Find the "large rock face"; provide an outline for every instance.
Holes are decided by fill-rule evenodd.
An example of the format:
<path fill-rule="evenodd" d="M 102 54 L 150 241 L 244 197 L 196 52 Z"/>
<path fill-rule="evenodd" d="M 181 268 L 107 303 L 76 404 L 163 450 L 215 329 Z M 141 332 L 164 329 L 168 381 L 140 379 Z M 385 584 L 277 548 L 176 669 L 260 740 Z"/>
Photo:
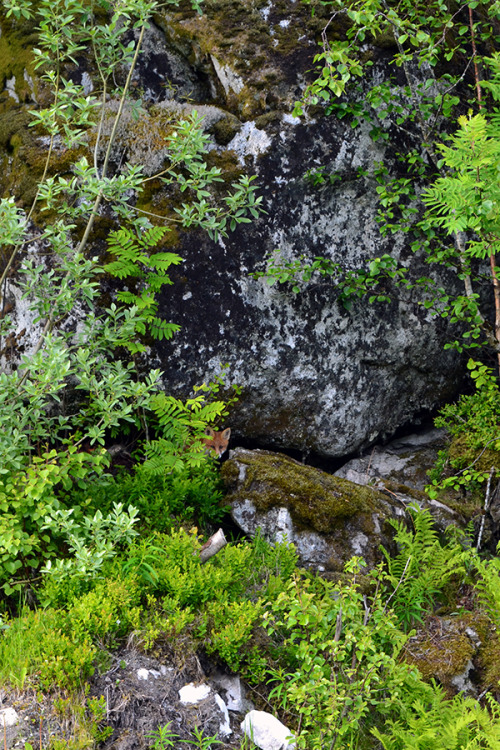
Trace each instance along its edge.
<path fill-rule="evenodd" d="M 369 258 L 389 252 L 415 267 L 415 261 L 401 237 L 382 240 L 375 219 L 377 200 L 374 164 L 384 156 L 383 147 L 331 116 L 299 121 L 290 115 L 294 100 L 299 96 L 317 48 L 317 35 L 323 24 L 320 8 L 312 19 L 309 8 L 298 2 L 222 0 L 206 4 L 205 16 L 195 18 L 187 9 L 158 15 L 145 43 L 145 53 L 134 84 L 142 93 L 146 110 L 138 123 L 128 120 L 122 130 L 119 156 L 144 163 L 149 175 L 164 163 L 162 130 L 172 114 L 201 110 L 213 141 L 212 162 L 221 165 L 231 180 L 242 169 L 256 174 L 267 213 L 250 225 L 244 225 L 228 238 L 214 243 L 197 232 L 168 235 L 186 261 L 161 299 L 163 315 L 183 328 L 173 341 L 155 344 L 150 361 L 164 370 L 166 389 L 186 396 L 195 384 L 221 373 L 221 365 L 228 365 L 228 380 L 243 386 L 241 401 L 230 419 L 235 433 L 267 446 L 295 448 L 336 457 L 353 452 L 404 425 L 454 393 L 460 363 L 454 354 L 442 350 L 448 333 L 442 320 L 434 320 L 406 293 L 386 306 L 357 302 L 348 313 L 338 302 L 331 282 L 309 287 L 299 296 L 251 277 L 252 272 L 264 269 L 264 257 L 278 247 L 286 258 L 327 256 L 353 269 Z M 14 184 L 17 198 L 28 201 L 33 192 L 33 178 L 41 161 L 38 148 L 26 131 L 26 110 L 37 96 L 37 88 L 16 52 L 14 31 L 4 23 L 12 38 L 10 67 L 4 72 L 5 96 L 0 115 L 0 147 L 4 148 L 3 169 L 4 193 Z M 149 183 L 142 207 L 164 214 L 171 213 L 171 196 L 162 192 L 160 183 Z M 318 189 L 304 177 L 308 169 L 321 166 L 341 179 Z M 382 71 L 383 51 L 373 55 Z"/>
<path fill-rule="evenodd" d="M 346 455 L 390 433 L 451 395 L 457 384 L 457 357 L 442 348 L 448 334 L 442 321 L 433 321 L 410 295 L 398 295 L 390 305 L 371 306 L 362 300 L 348 312 L 338 304 L 332 283 L 310 286 L 299 296 L 251 277 L 249 273 L 264 269 L 264 258 L 278 247 L 286 259 L 325 255 L 349 268 L 359 267 L 367 259 L 387 252 L 418 268 L 401 236 L 382 240 L 375 219 L 377 199 L 374 165 L 389 155 L 362 130 L 355 131 L 331 116 L 300 121 L 290 116 L 292 101 L 300 94 L 303 77 L 316 47 L 315 35 L 324 22 L 312 19 L 300 4 L 223 2 L 195 22 L 176 14 L 163 24 L 172 43 L 207 74 L 223 105 L 244 122 L 225 146 L 245 167 L 257 175 L 267 214 L 217 244 L 200 237 L 184 237 L 181 253 L 187 259 L 174 287 L 165 294 L 164 309 L 183 329 L 174 342 L 156 347 L 169 387 L 182 390 L 200 378 L 218 374 L 222 364 L 229 364 L 229 379 L 243 386 L 243 396 L 231 419 L 234 431 L 265 446 L 294 448 L 332 456 Z M 304 177 L 308 169 L 321 166 L 341 179 L 318 190 Z M 224 121 L 231 136 L 235 122 L 224 119 L 211 129 L 220 142 Z M 380 71 L 384 53 L 378 52 Z"/>

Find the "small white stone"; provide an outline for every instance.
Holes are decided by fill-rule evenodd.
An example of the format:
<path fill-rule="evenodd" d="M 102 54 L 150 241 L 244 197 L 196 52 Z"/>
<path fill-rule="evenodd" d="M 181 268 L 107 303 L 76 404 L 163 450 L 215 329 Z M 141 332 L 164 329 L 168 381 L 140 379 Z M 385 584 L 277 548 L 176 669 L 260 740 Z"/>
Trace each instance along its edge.
<path fill-rule="evenodd" d="M 0 726 L 5 727 L 13 726 L 17 724 L 19 720 L 19 717 L 16 711 L 12 707 L 8 707 L 0 710 Z"/>
<path fill-rule="evenodd" d="M 180 702 L 184 705 L 196 704 L 207 698 L 211 691 L 211 687 L 205 684 L 197 685 L 193 683 L 189 683 L 179 690 Z"/>
<path fill-rule="evenodd" d="M 137 676 L 138 680 L 143 680 L 147 681 L 149 676 L 149 670 L 145 668 L 139 668 L 137 671 Z"/>
<path fill-rule="evenodd" d="M 254 710 L 247 713 L 241 725 L 242 731 L 262 750 L 293 750 L 295 746 L 294 738 L 290 730 L 275 717 L 271 714 L 261 711 Z"/>
<path fill-rule="evenodd" d="M 220 723 L 219 731 L 221 735 L 226 736 L 231 735 L 232 731 L 230 727 L 230 723 L 228 709 L 223 699 L 216 693 L 214 696 L 215 700 L 221 711 L 224 717 L 224 721 Z"/>

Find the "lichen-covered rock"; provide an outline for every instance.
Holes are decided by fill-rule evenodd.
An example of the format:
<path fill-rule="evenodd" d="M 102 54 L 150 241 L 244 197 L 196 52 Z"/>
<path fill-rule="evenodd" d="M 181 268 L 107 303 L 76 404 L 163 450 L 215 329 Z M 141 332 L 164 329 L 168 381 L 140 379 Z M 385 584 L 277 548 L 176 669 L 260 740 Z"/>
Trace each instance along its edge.
<path fill-rule="evenodd" d="M 245 170 L 256 174 L 267 213 L 250 225 L 242 225 L 229 237 L 213 242 L 199 232 L 170 231 L 165 241 L 186 259 L 172 274 L 173 285 L 161 294 L 161 314 L 183 328 L 173 340 L 156 343 L 144 367 L 159 366 L 165 371 L 165 388 L 179 396 L 189 395 L 193 385 L 217 376 L 228 364 L 228 379 L 244 388 L 232 418 L 233 431 L 267 448 L 290 448 L 332 456 L 343 456 L 370 445 L 456 393 L 461 364 L 455 351 L 442 349 L 449 336 L 446 322 L 420 307 L 411 292 L 399 293 L 389 305 L 370 305 L 362 300 L 347 311 L 337 301 L 333 284 L 310 286 L 300 297 L 250 276 L 264 267 L 265 257 L 279 247 L 286 259 L 324 255 L 351 269 L 386 251 L 410 267 L 410 276 L 420 273 L 418 264 L 402 236 L 381 237 L 375 217 L 378 199 L 375 164 L 390 154 L 383 143 L 374 143 L 367 132 L 320 113 L 301 122 L 291 115 L 293 104 L 303 90 L 327 11 L 319 5 L 313 17 L 307 4 L 285 0 L 220 0 L 205 4 L 203 16 L 194 16 L 189 3 L 159 12 L 146 37 L 144 53 L 133 82 L 144 111 L 137 121 L 126 111 L 113 161 L 115 166 L 128 160 L 144 165 L 147 176 L 165 166 L 165 142 L 175 117 L 198 109 L 205 117 L 205 127 L 211 137 L 210 166 L 220 166 L 227 184 Z M 27 53 L 34 40 L 30 25 L 0 17 L 2 47 L 0 74 L 5 96 L 0 105 L 0 190 L 14 195 L 19 206 L 28 206 L 43 168 L 48 141 L 28 127 L 29 111 L 46 96 Z M 149 180 L 137 204 L 142 211 L 167 217 L 186 196 L 166 188 L 157 180 Z M 310 168 L 322 167 L 339 179 L 318 189 L 305 176 Z M 76 154 L 54 148 L 55 167 L 66 175 Z M 70 76 L 91 88 L 84 56 Z M 95 240 L 102 251 L 103 231 L 113 225 L 108 215 L 96 221 Z M 384 49 L 373 52 L 379 76 L 384 77 Z M 23 327 L 24 311 L 13 311 L 17 337 Z M 345 21 L 340 15 L 330 29 L 334 35 L 342 35 Z M 106 117 L 101 144 L 106 145 Z M 90 131 L 88 146 L 96 136 Z"/>
<path fill-rule="evenodd" d="M 315 569 L 342 571 L 344 563 L 354 555 L 360 555 L 371 567 L 380 557 L 379 544 L 390 546 L 393 533 L 386 519 L 402 515 L 404 511 L 376 489 L 360 486 L 298 462 L 284 455 L 258 450 L 236 449 L 223 465 L 221 473 L 227 492 L 226 500 L 231 504 L 231 516 L 245 533 L 255 535 L 259 529 L 266 538 L 275 541 L 287 540 L 295 545 L 302 564 Z"/>
<path fill-rule="evenodd" d="M 427 429 L 392 441 L 383 446 L 375 446 L 364 455 L 350 460 L 335 472 L 336 476 L 342 477 L 359 484 L 370 484 L 378 487 L 382 486 L 381 480 L 393 480 L 410 488 L 421 491 L 429 484 L 428 471 L 434 467 L 437 459 L 438 451 L 444 447 L 446 439 L 444 431 L 436 429 Z"/>

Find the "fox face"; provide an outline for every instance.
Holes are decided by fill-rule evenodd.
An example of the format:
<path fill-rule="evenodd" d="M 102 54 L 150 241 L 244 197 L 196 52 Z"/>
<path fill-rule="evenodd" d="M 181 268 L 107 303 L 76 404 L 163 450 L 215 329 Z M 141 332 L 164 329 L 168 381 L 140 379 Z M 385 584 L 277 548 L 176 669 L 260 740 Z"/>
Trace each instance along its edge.
<path fill-rule="evenodd" d="M 227 428 L 222 431 L 215 431 L 211 428 L 207 427 L 205 431 L 206 437 L 202 438 L 202 439 L 205 444 L 205 449 L 207 453 L 215 453 L 217 458 L 220 458 L 225 452 L 227 450 L 231 432 L 231 428 Z"/>

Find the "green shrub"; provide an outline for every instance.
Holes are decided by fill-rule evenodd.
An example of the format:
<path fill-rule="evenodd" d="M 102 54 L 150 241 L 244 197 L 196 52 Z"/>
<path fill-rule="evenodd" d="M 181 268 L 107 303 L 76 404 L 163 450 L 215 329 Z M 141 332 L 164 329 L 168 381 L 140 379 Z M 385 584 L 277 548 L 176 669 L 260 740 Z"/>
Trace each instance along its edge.
<path fill-rule="evenodd" d="M 398 627 L 396 616 L 385 606 L 378 586 L 370 596 L 361 593 L 356 577 L 360 570 L 362 561 L 354 557 L 345 568 L 352 579 L 346 583 L 333 583 L 319 579 L 295 577 L 275 600 L 266 602 L 264 620 L 268 634 L 273 638 L 279 665 L 268 670 L 273 687 L 270 698 L 276 700 L 281 708 L 300 717 L 297 747 L 309 750 L 322 750 L 326 747 L 355 747 L 363 735 L 368 735 L 371 728 L 395 712 L 405 693 L 419 683 L 418 672 L 399 660 L 407 638 Z M 374 580 L 380 578 L 380 570 L 373 573 Z"/>
<path fill-rule="evenodd" d="M 121 579 L 108 579 L 98 583 L 93 590 L 73 601 L 67 615 L 68 621 L 68 628 L 75 637 L 83 639 L 89 637 L 94 642 L 98 642 L 105 645 L 112 645 L 118 637 L 123 637 L 139 625 L 141 613 L 140 601 L 141 595 L 140 589 L 135 579 L 129 577 Z"/>
<path fill-rule="evenodd" d="M 221 504 L 222 498 L 221 484 L 218 469 L 213 461 L 208 460 L 197 467 L 185 467 L 179 471 L 167 473 L 158 473 L 146 465 L 138 464 L 133 472 L 120 474 L 115 478 L 107 476 L 89 485 L 85 490 L 72 493 L 72 503 L 86 508 L 86 512 L 99 509 L 104 513 L 109 512 L 116 503 L 125 501 L 137 509 L 142 531 L 152 531 L 167 532 L 182 522 L 194 523 L 203 528 L 219 523 L 227 513 L 227 509 Z"/>
<path fill-rule="evenodd" d="M 179 328 L 161 317 L 158 295 L 170 282 L 169 269 L 183 261 L 178 255 L 165 249 L 165 234 L 175 226 L 204 228 L 215 241 L 259 214 L 261 198 L 256 196 L 252 177 L 243 176 L 220 192 L 221 168 L 206 166 L 210 140 L 196 111 L 174 125 L 165 142 L 165 165 L 158 177 L 167 189 L 179 186 L 186 197 L 170 216 L 164 218 L 165 226 L 154 225 L 135 205 L 147 179 L 140 164 L 115 164 L 112 156 L 122 114 L 130 106 L 137 116 L 143 104 L 130 88 L 144 36 L 159 5 L 157 0 L 127 0 L 117 3 L 88 4 L 87 0 L 5 0 L 4 9 L 14 25 L 21 16 L 32 28 L 33 58 L 28 67 L 47 94 L 30 110 L 31 122 L 48 139 L 39 155 L 43 159 L 32 205 L 18 208 L 18 196 L 0 199 L 0 244 L 5 263 L 0 278 L 1 297 L 13 295 L 29 308 L 31 348 L 22 355 L 5 359 L 0 379 L 0 585 L 8 596 L 24 587 L 59 546 L 45 517 L 79 505 L 72 493 L 84 491 L 83 509 L 92 484 L 99 481 L 110 459 L 103 447 L 110 438 L 132 427 L 143 430 L 149 420 L 155 431 L 154 439 L 145 438 L 141 447 L 148 469 L 162 474 L 206 463 L 200 439 L 206 426 L 225 416 L 227 404 L 217 398 L 223 379 L 193 387 L 195 395 L 184 402 L 163 392 L 159 369 L 140 374 L 131 356 L 146 351 L 145 336 L 161 341 L 170 338 Z M 173 502 L 192 503 L 203 524 L 220 518 L 221 511 L 208 487 L 200 480 L 195 490 L 177 486 L 172 491 Z M 84 49 L 93 94 L 66 74 Z M 95 222 L 105 204 L 109 221 L 101 239 L 95 234 Z M 0 335 L 3 339 L 15 330 L 15 320 L 5 314 L 0 322 Z M 100 284 L 111 275 L 116 280 L 111 302 Z M 95 245 L 105 242 L 108 260 L 103 266 Z M 66 152 L 63 169 L 55 156 L 60 146 Z M 109 137 L 100 137 L 108 114 Z M 161 509 L 163 487 L 152 512 Z M 119 102 L 113 114 L 108 107 L 110 98 Z M 201 0 L 192 0 L 191 7 L 198 13 Z M 33 242 L 34 253 L 23 252 Z"/>
<path fill-rule="evenodd" d="M 205 564 L 200 563 L 199 554 L 200 544 L 194 528 L 191 534 L 180 528 L 169 535 L 156 535 L 150 540 L 158 551 L 153 564 L 154 573 L 148 585 L 148 613 L 143 622 L 141 633 L 147 648 L 167 637 L 174 637 L 182 633 L 191 640 L 192 649 L 199 644 L 211 654 L 216 654 L 233 669 L 238 669 L 250 661 L 263 672 L 262 659 L 257 658 L 251 642 L 254 629 L 260 623 L 263 599 L 283 590 L 295 567 L 296 555 L 294 548 L 284 544 L 271 545 L 259 537 L 251 542 L 227 545 Z"/>
<path fill-rule="evenodd" d="M 240 669 L 242 663 L 246 658 L 246 652 L 245 648 L 251 637 L 254 627 L 260 620 L 263 610 L 262 600 L 254 602 L 245 599 L 240 601 L 218 601 L 210 602 L 207 608 L 207 614 L 210 625 L 210 635 L 204 642 L 204 646 L 208 654 L 216 653 L 224 660 L 231 670 L 236 671 Z"/>
<path fill-rule="evenodd" d="M 104 645 L 113 646 L 117 640 L 139 626 L 141 611 L 139 603 L 141 590 L 134 578 L 108 579 L 96 583 L 93 590 L 73 599 L 66 609 L 47 608 L 32 612 L 27 611 L 6 624 L 0 636 L 0 681 L 23 682 L 29 676 L 36 676 L 42 686 L 48 688 L 77 689 L 92 672 L 100 648 Z"/>
<path fill-rule="evenodd" d="M 81 688 L 82 683 L 92 672 L 98 648 L 92 644 L 90 637 L 72 632 L 66 613 L 50 609 L 33 612 L 27 612 L 8 623 L 0 638 L 0 681 L 18 684 L 21 678 L 23 683 L 29 677 L 36 677 L 42 687 L 54 690 L 58 688 L 74 690 Z"/>
<path fill-rule="evenodd" d="M 435 422 L 436 427 L 445 428 L 452 438 L 450 446 L 440 456 L 436 469 L 430 472 L 431 484 L 427 489 L 431 497 L 437 497 L 438 491 L 448 488 L 471 491 L 481 490 L 492 471 L 495 477 L 500 473 L 500 391 L 498 382 L 491 369 L 471 359 L 467 364 L 476 389 L 473 394 L 461 396 L 458 402 L 444 406 Z"/>

